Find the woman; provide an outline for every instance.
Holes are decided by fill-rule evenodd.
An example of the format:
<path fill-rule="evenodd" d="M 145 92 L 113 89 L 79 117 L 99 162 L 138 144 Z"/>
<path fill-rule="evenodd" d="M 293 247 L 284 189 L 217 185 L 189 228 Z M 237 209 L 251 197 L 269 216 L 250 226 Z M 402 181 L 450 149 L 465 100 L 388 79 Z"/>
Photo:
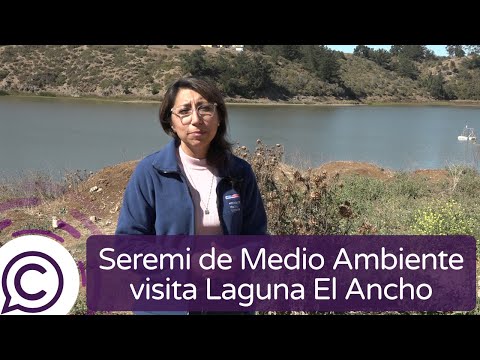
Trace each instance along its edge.
<path fill-rule="evenodd" d="M 261 235 L 266 234 L 267 223 L 265 210 L 254 173 L 248 163 L 232 154 L 231 145 L 227 140 L 228 113 L 222 96 L 218 89 L 204 80 L 190 77 L 179 79 L 169 87 L 164 97 L 160 110 L 160 122 L 165 132 L 174 139 L 159 151 L 148 156 L 139 162 L 131 177 L 126 189 L 117 225 L 116 234 L 174 235 Z M 158 311 L 152 312 L 136 311 L 137 314 L 166 314 L 175 315 L 193 313 L 184 311 Z M 192 270 L 195 276 L 202 276 L 202 270 L 194 266 Z M 191 257 L 198 259 L 198 252 Z"/>
<path fill-rule="evenodd" d="M 165 95 L 160 110 L 160 122 L 165 132 L 173 138 L 165 147 L 141 160 L 132 175 L 126 189 L 115 234 L 186 235 L 258 235 L 266 234 L 267 223 L 265 210 L 254 173 L 248 163 L 232 154 L 231 145 L 227 140 L 228 113 L 223 98 L 219 90 L 211 84 L 203 80 L 191 77 L 178 79 L 170 86 Z"/>

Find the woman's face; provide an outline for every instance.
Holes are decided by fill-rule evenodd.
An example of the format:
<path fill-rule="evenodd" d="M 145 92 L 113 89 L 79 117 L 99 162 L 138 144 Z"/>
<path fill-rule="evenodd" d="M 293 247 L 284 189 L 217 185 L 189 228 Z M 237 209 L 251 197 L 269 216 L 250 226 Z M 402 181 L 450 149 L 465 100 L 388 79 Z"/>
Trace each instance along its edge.
<path fill-rule="evenodd" d="M 210 103 L 194 90 L 188 89 L 180 89 L 177 94 L 172 112 L 172 129 L 180 138 L 183 151 L 188 155 L 197 158 L 205 158 L 207 154 L 210 143 L 215 136 L 219 125 L 219 119 L 215 104 Z"/>

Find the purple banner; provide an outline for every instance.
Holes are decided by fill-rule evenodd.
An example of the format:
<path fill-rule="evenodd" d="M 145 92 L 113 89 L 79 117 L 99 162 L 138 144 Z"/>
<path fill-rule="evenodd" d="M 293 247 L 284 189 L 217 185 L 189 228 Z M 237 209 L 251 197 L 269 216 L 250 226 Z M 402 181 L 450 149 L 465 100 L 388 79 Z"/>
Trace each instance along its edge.
<path fill-rule="evenodd" d="M 172 236 L 94 235 L 87 239 L 87 307 L 93 311 L 310 311 L 327 311 L 343 312 L 350 311 L 470 311 L 476 305 L 476 240 L 470 236 Z"/>

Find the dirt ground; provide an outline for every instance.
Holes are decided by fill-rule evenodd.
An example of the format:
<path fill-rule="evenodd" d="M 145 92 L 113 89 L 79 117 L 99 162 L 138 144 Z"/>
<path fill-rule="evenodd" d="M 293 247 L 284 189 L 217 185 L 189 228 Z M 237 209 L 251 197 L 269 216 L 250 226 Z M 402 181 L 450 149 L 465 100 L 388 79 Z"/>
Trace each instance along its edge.
<path fill-rule="evenodd" d="M 77 187 L 73 188 L 61 197 L 51 201 L 40 199 L 40 203 L 36 206 L 15 207 L 2 211 L 0 205 L 0 224 L 8 222 L 9 226 L 0 229 L 0 243 L 4 243 L 14 237 L 16 232 L 32 229 L 37 229 L 50 231 L 64 240 L 64 246 L 79 260 L 84 260 L 85 252 L 84 246 L 87 238 L 94 234 L 114 234 L 125 187 L 137 162 L 131 161 L 102 169 L 88 178 Z M 74 231 L 66 231 L 67 227 L 61 227 L 65 222 L 79 232 L 80 236 Z M 53 226 L 60 224 L 59 228 Z"/>
<path fill-rule="evenodd" d="M 336 172 L 340 175 L 350 175 L 355 174 L 372 177 L 382 180 L 390 179 L 394 174 L 394 172 L 390 170 L 382 168 L 370 163 L 361 162 L 345 161 L 335 161 L 333 162 L 329 162 L 321 165 L 317 170 L 321 172 L 325 171 L 329 174 L 334 175 Z"/>

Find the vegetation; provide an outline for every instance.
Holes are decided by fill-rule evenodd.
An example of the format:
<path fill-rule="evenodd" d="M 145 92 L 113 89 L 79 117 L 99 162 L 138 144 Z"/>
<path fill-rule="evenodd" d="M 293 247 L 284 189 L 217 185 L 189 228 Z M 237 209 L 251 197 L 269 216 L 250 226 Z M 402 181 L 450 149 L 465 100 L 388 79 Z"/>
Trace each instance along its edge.
<path fill-rule="evenodd" d="M 283 152 L 280 145 L 267 147 L 257 140 L 257 148 L 251 153 L 244 147 L 236 147 L 236 154 L 246 159 L 252 166 L 256 174 L 268 215 L 269 233 L 281 235 L 291 234 L 308 235 L 340 234 L 353 235 L 450 235 L 461 234 L 474 236 L 477 240 L 477 263 L 480 256 L 480 206 L 476 200 L 480 195 L 480 172 L 469 167 L 453 166 L 448 168 L 437 178 L 430 178 L 420 173 L 410 172 L 400 172 L 382 179 L 366 175 L 348 175 L 330 174 L 320 169 L 297 169 L 288 167 L 281 162 Z M 469 313 L 480 314 L 480 305 L 477 300 L 477 307 Z"/>
<path fill-rule="evenodd" d="M 0 46 L 0 95 L 26 93 L 48 96 L 87 96 L 156 99 L 174 79 L 187 74 L 208 78 L 214 81 L 231 100 L 241 100 L 256 101 L 260 99 L 295 102 L 353 102 L 357 103 L 450 100 L 480 100 L 480 46 L 475 46 L 447 45 L 448 57 L 437 57 L 423 45 L 393 45 L 390 50 L 374 50 L 364 45 L 357 46 L 352 55 L 334 51 L 325 46 L 307 45 L 247 45 L 242 52 L 224 48 L 208 49 L 198 46 L 157 46 L 41 45 Z"/>
<path fill-rule="evenodd" d="M 373 176 L 352 174 L 348 175 L 329 174 L 325 171 L 309 168 L 304 170 L 288 167 L 281 162 L 283 154 L 281 145 L 267 147 L 261 141 L 257 141 L 257 147 L 251 154 L 246 147 L 237 147 L 236 154 L 247 160 L 254 169 L 267 210 L 269 225 L 269 233 L 274 234 L 299 234 L 303 235 L 340 234 L 352 234 L 406 235 L 410 234 L 441 235 L 468 234 L 480 240 L 480 206 L 476 200 L 480 195 L 480 172 L 470 167 L 451 166 L 445 170 L 443 176 L 433 180 L 414 172 L 398 172 L 387 178 L 381 179 Z"/>
<path fill-rule="evenodd" d="M 250 162 L 255 173 L 267 211 L 269 233 L 283 235 L 287 234 L 310 235 L 335 234 L 358 235 L 406 235 L 410 234 L 443 235 L 466 234 L 474 236 L 477 240 L 477 251 L 480 250 L 480 205 L 477 200 L 480 196 L 480 173 L 471 167 L 451 166 L 446 169 L 434 171 L 437 176 L 420 172 L 403 172 L 383 174 L 383 176 L 344 174 L 318 169 L 294 168 L 283 164 L 283 148 L 280 144 L 269 147 L 258 141 L 256 148 L 252 151 L 243 146 L 237 146 L 234 153 Z M 36 197 L 42 199 L 40 204 L 31 206 L 24 212 L 13 210 L 6 216 L 14 221 L 9 231 L 0 231 L 0 244 L 7 240 L 14 226 L 18 229 L 51 229 L 51 216 L 58 216 L 75 226 L 77 219 L 70 217 L 70 207 L 86 203 L 83 209 L 90 209 L 90 214 L 104 213 L 102 223 L 109 224 L 108 233 L 114 229 L 118 208 L 106 206 L 104 200 L 108 199 L 113 204 L 119 204 L 129 173 L 121 167 L 109 169 L 109 181 L 114 188 L 109 189 L 104 181 L 104 191 L 93 195 L 91 186 L 108 179 L 103 173 L 95 180 L 95 174 L 80 172 L 69 173 L 58 183 L 46 174 L 26 174 L 21 178 L 4 179 L 0 181 L 0 203 L 19 198 Z M 77 261 L 85 261 L 85 243 L 75 239 L 66 240 L 65 244 Z M 86 314 L 85 295 L 83 291 L 71 314 Z M 480 313 L 479 306 L 472 313 Z M 85 239 L 91 234 L 87 231 L 84 235 Z M 103 198 L 94 199 L 102 194 Z M 66 202 L 73 201 L 73 205 Z"/>
<path fill-rule="evenodd" d="M 327 182 L 327 176 L 326 172 L 316 173 L 310 168 L 302 174 L 298 169 L 290 169 L 280 165 L 283 155 L 283 148 L 279 145 L 270 148 L 265 146 L 261 141 L 257 139 L 257 146 L 253 154 L 244 146 L 236 149 L 236 154 L 250 163 L 256 175 L 267 211 L 269 230 L 270 234 L 278 235 L 299 234 L 305 235 L 348 234 L 351 230 L 353 212 L 348 201 L 341 201 L 337 176 L 333 181 Z"/>
<path fill-rule="evenodd" d="M 415 233 L 430 235 L 442 235 L 463 234 L 472 235 L 476 226 L 471 217 L 468 216 L 464 208 L 454 200 L 442 201 L 436 200 L 433 205 L 428 205 L 424 208 L 416 211 L 412 228 Z"/>

